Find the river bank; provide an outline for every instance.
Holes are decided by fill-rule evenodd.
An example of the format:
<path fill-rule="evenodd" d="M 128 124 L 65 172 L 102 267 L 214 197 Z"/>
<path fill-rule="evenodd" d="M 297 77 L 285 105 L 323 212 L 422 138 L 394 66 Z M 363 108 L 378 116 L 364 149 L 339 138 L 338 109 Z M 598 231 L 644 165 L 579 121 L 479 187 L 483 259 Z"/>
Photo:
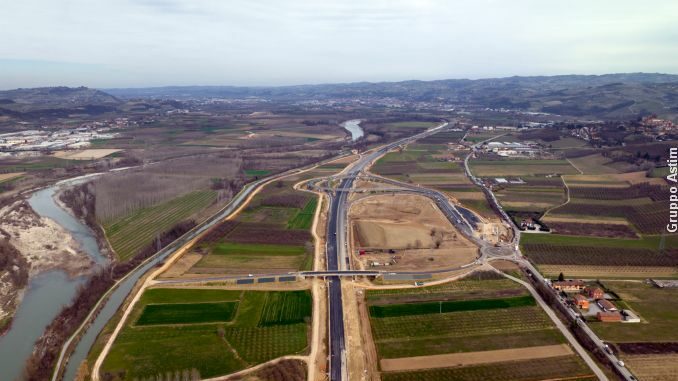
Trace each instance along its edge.
<path fill-rule="evenodd" d="M 27 271 L 29 282 L 37 276 L 44 273 L 57 270 L 64 272 L 71 279 L 87 274 L 93 267 L 94 263 L 87 254 L 82 251 L 77 241 L 63 228 L 53 220 L 36 214 L 27 201 L 17 201 L 11 205 L 0 209 L 0 232 L 4 238 L 24 259 L 22 265 L 28 269 L 11 269 L 17 271 Z M 0 320 L 11 319 L 16 309 L 20 305 L 26 290 L 27 284 L 21 285 L 11 281 L 7 273 L 0 277 Z M 5 325 L 4 334 L 9 328 L 11 323 Z"/>
<path fill-rule="evenodd" d="M 10 276 L 0 276 L 0 287 L 3 291 L 0 297 L 0 313 L 4 333 L 0 338 L 0 367 L 3 371 L 3 376 L 13 380 L 21 376 L 25 362 L 34 350 L 34 344 L 46 327 L 65 305 L 69 303 L 84 280 L 100 265 L 108 261 L 99 249 L 99 242 L 89 228 L 59 206 L 55 197 L 61 187 L 72 183 L 66 181 L 49 187 L 37 190 L 0 209 L 0 231 L 6 243 L 16 250 L 24 261 L 20 270 L 28 273 L 27 281 L 23 284 L 12 282 Z"/>

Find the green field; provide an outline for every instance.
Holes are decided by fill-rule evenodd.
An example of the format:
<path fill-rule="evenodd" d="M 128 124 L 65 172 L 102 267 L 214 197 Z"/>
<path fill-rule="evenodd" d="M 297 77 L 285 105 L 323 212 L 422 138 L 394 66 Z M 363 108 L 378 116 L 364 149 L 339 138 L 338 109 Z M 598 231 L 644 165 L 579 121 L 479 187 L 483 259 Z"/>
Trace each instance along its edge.
<path fill-rule="evenodd" d="M 216 199 L 216 191 L 196 191 L 159 204 L 152 207 L 141 209 L 127 216 L 111 221 L 103 222 L 103 226 L 111 246 L 121 261 L 132 257 L 155 240 L 158 235 L 170 229 L 176 224 L 189 218 L 194 214 L 208 207 Z"/>
<path fill-rule="evenodd" d="M 295 208 L 266 206 L 260 206 L 253 208 L 248 208 L 237 218 L 239 221 L 261 223 L 276 225 L 283 225 L 287 226 L 290 222 L 298 213 L 299 209 Z"/>
<path fill-rule="evenodd" d="M 189 303 L 187 302 L 196 303 L 230 301 L 235 301 L 239 300 L 243 292 L 238 290 L 209 290 L 187 289 L 163 288 L 152 288 L 145 291 L 141 298 L 139 303 L 144 305 L 151 304 Z"/>
<path fill-rule="evenodd" d="M 293 256 L 306 254 L 304 247 L 285 245 L 254 244 L 222 243 L 213 245 L 211 254 L 218 255 L 256 255 L 260 256 L 264 255 L 277 256 Z"/>
<path fill-rule="evenodd" d="M 670 174 L 669 167 L 656 167 L 658 168 L 653 168 L 651 171 L 650 177 L 655 178 L 661 177 L 665 177 Z"/>
<path fill-rule="evenodd" d="M 226 322 L 232 320 L 238 305 L 238 302 L 220 302 L 218 303 L 191 303 L 163 304 L 149 304 L 145 306 L 141 315 L 134 325 L 183 324 L 219 322 Z"/>
<path fill-rule="evenodd" d="M 259 325 L 263 326 L 280 325 L 302 323 L 311 315 L 312 308 L 310 294 L 306 291 L 293 291 L 291 292 L 268 292 L 266 296 L 266 301 L 260 318 Z"/>
<path fill-rule="evenodd" d="M 124 380 L 131 380 L 195 368 L 200 372 L 201 377 L 206 378 L 231 373 L 284 355 L 305 353 L 308 346 L 308 325 L 311 315 L 311 297 L 309 291 L 281 292 L 206 290 L 197 289 L 153 289 L 146 291 L 132 312 L 127 324 L 114 343 L 102 366 L 102 375 L 122 374 Z M 130 323 L 145 317 L 149 307 L 161 302 L 173 307 L 163 312 L 172 311 L 171 317 L 176 318 L 179 309 L 185 311 L 186 306 L 215 305 L 230 303 L 238 306 L 230 322 L 190 324 L 184 320 L 199 319 L 197 315 L 183 316 L 182 324 L 142 326 Z M 169 315 L 150 315 L 156 319 L 163 319 Z"/>
<path fill-rule="evenodd" d="M 621 308 L 628 308 L 636 312 L 641 318 L 641 323 L 633 324 L 615 324 L 592 322 L 588 325 L 603 339 L 614 342 L 676 341 L 678 341 L 678 332 L 675 328 L 678 323 L 678 309 L 676 305 L 678 298 L 678 288 L 665 288 L 661 289 L 645 283 L 604 281 L 605 286 L 619 295 L 621 301 L 614 302 Z"/>
<path fill-rule="evenodd" d="M 582 360 L 574 356 L 563 356 L 552 358 L 494 363 L 491 364 L 434 369 L 418 371 L 393 373 L 383 373 L 380 378 L 384 381 L 426 381 L 430 380 L 443 381 L 502 381 L 506 380 L 519 381 L 549 380 L 592 381 L 598 380 L 592 373 Z"/>
<path fill-rule="evenodd" d="M 244 170 L 244 175 L 252 177 L 257 176 L 261 177 L 262 176 L 266 176 L 270 174 L 272 172 L 268 170 L 258 170 L 250 169 L 248 170 Z"/>
<path fill-rule="evenodd" d="M 294 190 L 293 185 L 309 174 L 302 174 L 293 179 L 289 178 L 271 183 L 264 187 L 234 220 L 225 222 L 222 226 L 231 226 L 215 236 L 199 244 L 197 250 L 204 256 L 189 270 L 194 273 L 241 273 L 260 272 L 264 270 L 283 272 L 313 269 L 312 245 L 313 237 L 310 232 L 318 203 L 318 198 L 306 192 Z"/>
<path fill-rule="evenodd" d="M 314 216 L 317 205 L 317 198 L 311 198 L 308 202 L 302 210 L 301 210 L 288 222 L 287 227 L 289 229 L 310 229 L 312 226 Z"/>
<path fill-rule="evenodd" d="M 518 284 L 495 273 L 479 272 L 461 280 L 434 286 L 405 289 L 379 290 L 369 290 L 366 295 L 374 341 L 380 358 L 394 358 L 524 347 L 564 343 L 564 338 L 553 325 L 548 317 L 524 288 Z"/>
<path fill-rule="evenodd" d="M 508 210 L 515 210 L 523 212 L 528 211 L 537 211 L 542 212 L 546 209 L 560 205 L 566 201 L 566 194 L 564 186 L 562 182 L 553 186 L 537 186 L 528 184 L 526 185 L 512 185 L 502 186 L 502 188 L 495 191 L 495 195 L 504 208 Z"/>
<path fill-rule="evenodd" d="M 470 166 L 474 176 L 483 177 L 529 176 L 543 174 L 576 174 L 580 173 L 566 160 L 530 160 L 524 159 L 512 160 L 470 160 Z"/>
<path fill-rule="evenodd" d="M 39 171 L 57 168 L 64 168 L 82 165 L 92 162 L 89 160 L 75 160 L 63 159 L 50 156 L 40 156 L 36 158 L 17 160 L 4 160 L 0 165 L 0 170 L 2 173 L 15 172 L 26 172 Z"/>
<path fill-rule="evenodd" d="M 512 298 L 467 300 L 457 301 L 444 301 L 424 303 L 418 303 L 398 304 L 383 306 L 375 305 L 369 307 L 370 317 L 383 318 L 416 315 L 437 314 L 441 313 L 508 308 L 537 305 L 532 296 L 526 295 Z"/>

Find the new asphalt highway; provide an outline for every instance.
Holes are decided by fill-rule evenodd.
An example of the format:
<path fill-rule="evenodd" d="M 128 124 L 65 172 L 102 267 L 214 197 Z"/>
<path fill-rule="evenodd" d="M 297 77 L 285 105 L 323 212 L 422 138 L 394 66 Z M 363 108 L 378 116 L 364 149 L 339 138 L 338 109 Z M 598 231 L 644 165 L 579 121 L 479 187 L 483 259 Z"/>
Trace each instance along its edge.
<path fill-rule="evenodd" d="M 331 205 L 328 217 L 328 223 L 326 245 L 327 271 L 349 270 L 350 265 L 347 247 L 347 237 L 346 233 L 348 200 L 349 191 L 352 187 L 357 175 L 375 160 L 396 147 L 438 132 L 446 127 L 448 123 L 444 123 L 436 127 L 419 134 L 391 143 L 363 156 L 348 168 L 345 176 L 341 181 L 335 193 L 330 195 Z M 329 372 L 330 380 L 337 381 L 347 379 L 345 348 L 345 332 L 342 299 L 341 278 L 337 276 L 330 276 L 328 290 L 329 326 Z"/>

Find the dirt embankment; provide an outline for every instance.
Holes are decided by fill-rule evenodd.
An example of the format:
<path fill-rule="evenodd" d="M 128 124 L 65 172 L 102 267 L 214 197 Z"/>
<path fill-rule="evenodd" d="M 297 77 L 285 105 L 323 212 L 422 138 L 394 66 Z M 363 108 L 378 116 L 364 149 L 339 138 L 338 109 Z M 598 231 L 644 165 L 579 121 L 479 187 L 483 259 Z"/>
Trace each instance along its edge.
<path fill-rule="evenodd" d="M 95 214 L 95 197 L 91 183 L 87 183 L 78 185 L 71 187 L 62 187 L 53 197 L 56 204 L 61 208 L 77 218 L 81 223 L 89 227 L 94 234 L 101 254 L 115 261 L 115 255 L 109 243 L 104 230 L 97 220 Z"/>
<path fill-rule="evenodd" d="M 70 276 L 75 277 L 86 273 L 92 269 L 93 263 L 89 256 L 80 250 L 78 244 L 68 232 L 51 219 L 38 216 L 26 201 L 18 201 L 0 209 L 0 234 L 2 234 L 3 244 L 10 252 L 16 252 L 17 256 L 6 267 L 0 274 L 0 331 L 7 326 L 21 297 L 29 278 L 46 271 L 57 269 L 62 269 Z M 28 274 L 25 278 L 16 274 Z"/>

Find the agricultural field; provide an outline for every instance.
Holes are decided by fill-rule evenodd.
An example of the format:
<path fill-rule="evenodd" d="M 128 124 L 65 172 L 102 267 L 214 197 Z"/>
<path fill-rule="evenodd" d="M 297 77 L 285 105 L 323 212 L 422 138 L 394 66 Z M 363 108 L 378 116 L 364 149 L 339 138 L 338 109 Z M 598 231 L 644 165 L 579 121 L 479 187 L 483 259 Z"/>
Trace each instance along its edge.
<path fill-rule="evenodd" d="M 447 143 L 459 143 L 461 132 L 440 132 L 413 144 L 408 145 L 404 150 L 391 152 L 379 159 L 371 169 L 373 173 L 405 182 L 418 184 L 443 191 L 466 207 L 488 218 L 495 217 L 483 193 L 466 177 L 463 167 L 463 160 L 468 153 L 466 150 L 448 149 Z"/>
<path fill-rule="evenodd" d="M 658 236 L 645 236 L 636 239 L 618 238 L 606 238 L 549 234 L 522 234 L 521 239 L 522 252 L 548 276 L 557 276 L 560 271 L 564 272 L 570 277 L 599 277 L 603 278 L 616 277 L 642 278 L 653 277 L 672 277 L 678 275 L 678 236 L 665 236 L 664 241 L 665 252 L 660 252 L 662 238 Z"/>
<path fill-rule="evenodd" d="M 678 354 L 674 353 L 668 354 L 656 354 L 626 355 L 623 356 L 626 365 L 639 380 L 648 381 L 669 381 L 674 380 L 678 371 Z"/>
<path fill-rule="evenodd" d="M 466 380 L 471 381 L 502 381 L 506 380 L 521 381 L 548 380 L 566 379 L 573 381 L 594 381 L 598 379 L 577 356 L 562 356 L 561 357 L 545 358 L 530 360 L 499 362 L 489 364 L 454 367 L 405 372 L 389 373 L 382 374 L 382 381 L 425 381 L 429 380 L 450 381 Z"/>
<path fill-rule="evenodd" d="M 144 208 L 124 217 L 111 220 L 102 224 L 112 248 L 116 252 L 118 259 L 123 260 L 129 259 L 154 241 L 159 233 L 170 229 L 176 224 L 188 218 L 212 204 L 216 198 L 216 191 L 205 190 L 192 192 L 187 194 L 151 207 Z"/>
<path fill-rule="evenodd" d="M 565 175 L 579 173 L 568 161 L 555 159 L 551 160 L 509 159 L 504 160 L 471 160 L 469 164 L 474 175 L 480 177 L 503 177 L 512 176 L 516 177 L 525 176 L 533 176 L 555 174 Z"/>
<path fill-rule="evenodd" d="M 507 134 L 503 131 L 497 131 L 470 131 L 468 135 L 466 136 L 465 141 L 473 143 L 478 143 L 486 140 L 495 138 Z"/>
<path fill-rule="evenodd" d="M 635 324 L 609 324 L 593 322 L 589 325 L 602 339 L 616 344 L 658 342 L 678 342 L 678 333 L 675 329 L 678 319 L 678 311 L 675 307 L 678 300 L 678 288 L 659 288 L 644 282 L 616 282 L 611 280 L 602 282 L 605 287 L 615 292 L 621 300 L 614 302 L 622 308 L 627 308 L 637 313 L 641 319 L 641 323 Z M 633 344 L 629 350 L 633 354 Z"/>
<path fill-rule="evenodd" d="M 308 347 L 308 335 L 311 312 L 311 297 L 309 291 L 296 291 L 286 292 L 201 289 L 171 289 L 148 289 L 134 308 L 124 328 L 114 343 L 103 364 L 102 375 L 122 375 L 121 380 L 128 380 L 149 377 L 170 372 L 189 370 L 195 368 L 205 378 L 231 373 L 287 354 L 304 354 Z"/>
<path fill-rule="evenodd" d="M 103 158 L 121 151 L 122 150 L 116 149 L 86 149 L 82 150 L 62 151 L 54 152 L 53 156 L 59 158 L 63 159 L 76 160 L 94 160 Z"/>
<path fill-rule="evenodd" d="M 493 190 L 497 199 L 504 208 L 509 211 L 515 210 L 521 212 L 543 212 L 548 209 L 559 205 L 566 201 L 566 195 L 564 187 L 561 182 L 554 182 L 551 184 L 544 183 L 538 186 L 538 178 L 532 177 L 526 179 L 522 179 L 526 184 L 503 184 L 496 187 Z"/>
<path fill-rule="evenodd" d="M 612 164 L 612 160 L 603 156 L 599 153 L 589 155 L 575 158 L 569 158 L 568 160 L 584 175 L 591 175 L 614 174 L 619 173 L 618 170 L 608 164 Z"/>
<path fill-rule="evenodd" d="M 19 159 L 10 158 L 4 159 L 0 162 L 0 172 L 4 173 L 21 172 L 31 173 L 60 168 L 68 168 L 87 163 L 88 162 L 67 159 L 63 159 L 47 156 L 37 156 L 35 157 L 31 157 Z"/>
<path fill-rule="evenodd" d="M 565 343 L 565 339 L 527 291 L 521 286 L 495 273 L 480 272 L 458 281 L 430 287 L 390 290 L 371 290 L 366 292 L 366 301 L 373 338 L 380 361 L 381 378 L 385 380 L 417 380 L 422 379 L 479 380 L 492 373 L 492 379 L 505 379 L 510 374 L 521 379 L 541 379 L 539 371 L 548 372 L 553 377 L 589 377 L 592 373 Z M 548 367 L 544 370 L 531 369 L 523 374 L 510 366 L 526 359 L 548 362 L 556 358 L 568 365 Z M 516 359 L 509 363 L 505 359 Z"/>
<path fill-rule="evenodd" d="M 186 256 L 191 259 L 183 272 L 187 276 L 201 276 L 206 274 L 251 273 L 266 271 L 286 272 L 312 268 L 313 256 L 313 240 L 310 231 L 317 206 L 317 197 L 311 193 L 293 190 L 292 186 L 300 180 L 301 175 L 270 183 L 261 190 L 235 219 L 223 222 L 211 230 Z M 177 275 L 175 271 L 169 271 L 173 276 Z"/>
<path fill-rule="evenodd" d="M 602 183 L 588 182 L 582 186 L 582 176 L 577 176 L 576 180 L 572 181 L 566 176 L 565 180 L 568 184 L 570 197 L 570 202 L 550 211 L 550 216 L 581 216 L 585 218 L 586 216 L 611 217 L 625 219 L 634 231 L 627 231 L 626 236 L 634 236 L 636 231 L 641 234 L 658 234 L 664 231 L 666 223 L 666 212 L 669 206 L 669 191 L 667 186 L 647 183 L 627 183 L 623 186 L 614 185 L 610 187 Z M 604 232 L 601 236 L 608 236 Z M 610 229 L 598 229 L 602 231 Z"/>
<path fill-rule="evenodd" d="M 16 172 L 18 173 L 1 173 L 0 176 L 0 184 L 6 182 L 11 181 L 23 175 L 25 173 L 21 172 Z"/>

